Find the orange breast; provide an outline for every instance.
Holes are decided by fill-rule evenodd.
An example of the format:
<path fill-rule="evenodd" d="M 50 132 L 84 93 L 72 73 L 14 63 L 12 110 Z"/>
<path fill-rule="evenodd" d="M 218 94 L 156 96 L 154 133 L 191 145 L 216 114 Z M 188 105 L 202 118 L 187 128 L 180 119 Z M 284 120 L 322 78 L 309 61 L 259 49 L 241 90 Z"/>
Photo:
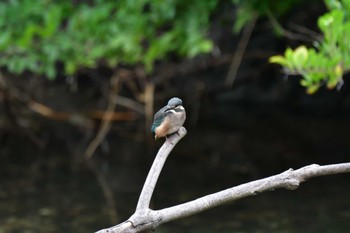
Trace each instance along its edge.
<path fill-rule="evenodd" d="M 155 139 L 161 138 L 167 136 L 170 126 L 170 124 L 168 123 L 170 123 L 168 118 L 166 118 L 159 127 L 156 128 L 155 133 Z"/>

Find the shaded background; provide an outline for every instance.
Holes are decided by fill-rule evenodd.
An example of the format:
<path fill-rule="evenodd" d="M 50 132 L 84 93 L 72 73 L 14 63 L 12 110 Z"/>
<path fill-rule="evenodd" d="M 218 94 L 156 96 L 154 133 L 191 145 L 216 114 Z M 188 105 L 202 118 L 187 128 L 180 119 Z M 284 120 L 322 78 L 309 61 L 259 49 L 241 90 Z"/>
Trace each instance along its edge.
<path fill-rule="evenodd" d="M 285 77 L 281 72 L 280 68 L 267 63 L 268 57 L 283 51 L 287 45 L 295 46 L 300 42 L 276 36 L 268 20 L 259 18 L 254 28 L 237 75 L 231 87 L 224 86 L 231 60 L 241 36 L 232 33 L 232 23 L 220 24 L 223 15 L 234 21 L 235 7 L 226 8 L 224 4 L 212 18 L 213 22 L 209 35 L 220 49 L 220 55 L 203 55 L 190 59 L 171 58 L 157 64 L 154 72 L 146 77 L 137 75 L 139 67 L 118 66 L 118 74 L 126 78 L 122 83 L 117 96 L 131 97 L 135 86 L 151 83 L 154 90 L 154 110 L 160 109 L 173 95 L 182 98 L 188 116 L 185 126 L 189 133 L 175 148 L 163 170 L 153 197 L 152 208 L 158 209 L 180 203 L 239 184 L 314 163 L 325 164 L 345 162 L 349 161 L 349 86 L 346 79 L 341 89 L 329 91 L 321 88 L 315 95 L 307 95 L 299 83 L 299 77 Z M 161 141 L 154 142 L 149 127 L 149 117 L 136 111 L 122 119 L 113 121 L 107 134 L 89 160 L 84 159 L 87 148 L 103 124 L 99 117 L 81 117 L 80 113 L 87 113 L 93 109 L 107 109 L 112 70 L 99 66 L 95 70 L 81 71 L 73 81 L 63 75 L 52 81 L 27 75 L 16 76 L 6 73 L 5 80 L 10 89 L 2 92 L 0 166 L 0 232 L 92 232 L 127 219 L 134 211 L 141 188 Z M 349 174 L 312 179 L 295 191 L 278 190 L 246 199 L 158 227 L 157 232 L 331 232 L 340 233 L 350 231 Z M 287 27 L 292 23 L 303 25 L 317 31 L 315 23 L 318 16 L 326 11 L 321 1 L 313 1 L 296 6 L 280 20 Z M 117 104 L 115 111 L 123 111 L 124 107 Z M 31 96 L 36 102 L 30 102 L 26 96 Z M 98 111 L 90 116 L 101 115 Z"/>

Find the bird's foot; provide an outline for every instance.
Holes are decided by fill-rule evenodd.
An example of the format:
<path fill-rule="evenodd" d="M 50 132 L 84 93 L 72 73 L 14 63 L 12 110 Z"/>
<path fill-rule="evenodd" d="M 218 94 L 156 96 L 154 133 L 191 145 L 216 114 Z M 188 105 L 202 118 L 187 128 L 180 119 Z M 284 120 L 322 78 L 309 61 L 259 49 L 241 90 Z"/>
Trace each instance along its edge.
<path fill-rule="evenodd" d="M 174 144 L 170 138 L 167 137 L 175 134 L 178 134 L 176 135 L 181 136 L 179 132 L 177 131 L 173 133 L 168 135 L 164 138 L 166 138 L 166 142 L 167 140 L 170 144 L 174 145 Z"/>
<path fill-rule="evenodd" d="M 171 140 L 171 138 L 170 140 L 167 136 L 165 137 L 167 142 L 168 142 L 172 145 L 174 145 L 174 144 Z"/>

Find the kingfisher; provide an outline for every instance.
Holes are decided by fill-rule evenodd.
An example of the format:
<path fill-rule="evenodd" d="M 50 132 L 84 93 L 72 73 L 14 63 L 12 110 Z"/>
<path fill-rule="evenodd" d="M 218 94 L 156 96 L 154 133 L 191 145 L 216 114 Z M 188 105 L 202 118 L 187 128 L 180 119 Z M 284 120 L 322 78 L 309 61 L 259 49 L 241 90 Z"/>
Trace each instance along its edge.
<path fill-rule="evenodd" d="M 182 105 L 182 101 L 180 98 L 174 97 L 168 101 L 167 105 L 160 109 L 154 116 L 154 120 L 151 129 L 154 134 L 155 132 L 155 138 L 156 140 L 160 138 L 165 137 L 167 138 L 167 135 L 173 134 L 173 133 L 177 132 L 184 123 L 186 118 L 186 113 L 184 108 Z"/>

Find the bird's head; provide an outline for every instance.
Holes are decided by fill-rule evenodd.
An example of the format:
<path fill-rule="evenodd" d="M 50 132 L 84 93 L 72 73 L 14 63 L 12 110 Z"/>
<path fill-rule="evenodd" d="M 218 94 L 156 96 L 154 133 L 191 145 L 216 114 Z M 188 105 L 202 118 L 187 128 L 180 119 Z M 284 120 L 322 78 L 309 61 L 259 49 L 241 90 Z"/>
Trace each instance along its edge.
<path fill-rule="evenodd" d="M 177 97 L 174 97 L 169 100 L 167 105 L 171 108 L 174 108 L 178 106 L 182 106 L 182 101 L 181 99 Z"/>
<path fill-rule="evenodd" d="M 185 110 L 183 106 L 182 105 L 182 101 L 181 99 L 177 97 L 174 97 L 169 100 L 167 105 L 166 108 L 165 112 L 169 112 L 176 113 L 176 112 L 178 113 L 185 112 Z"/>

